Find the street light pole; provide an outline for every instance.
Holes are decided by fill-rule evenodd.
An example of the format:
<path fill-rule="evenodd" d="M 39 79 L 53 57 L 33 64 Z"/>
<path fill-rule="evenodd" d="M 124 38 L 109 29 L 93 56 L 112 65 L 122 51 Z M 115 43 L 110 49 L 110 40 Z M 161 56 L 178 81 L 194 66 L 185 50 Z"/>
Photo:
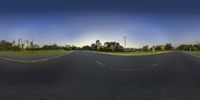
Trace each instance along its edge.
<path fill-rule="evenodd" d="M 128 37 L 124 36 L 124 48 L 126 48 L 126 38 Z"/>
<path fill-rule="evenodd" d="M 31 37 L 31 45 L 32 53 L 34 53 L 33 46 L 34 44 L 34 40 L 32 35 Z"/>

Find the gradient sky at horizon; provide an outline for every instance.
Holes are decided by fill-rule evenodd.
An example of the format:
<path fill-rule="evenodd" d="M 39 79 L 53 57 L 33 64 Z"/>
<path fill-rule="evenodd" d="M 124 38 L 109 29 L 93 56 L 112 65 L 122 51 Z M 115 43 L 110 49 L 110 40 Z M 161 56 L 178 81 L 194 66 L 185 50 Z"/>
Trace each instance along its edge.
<path fill-rule="evenodd" d="M 60 0 L 56 1 L 54 0 L 38 1 L 40 0 L 31 1 L 19 0 L 18 2 L 10 0 L 6 1 L 2 0 L 0 3 L 0 40 L 4 39 L 9 41 L 16 40 L 20 38 L 25 39 L 23 40 L 34 38 L 35 42 L 41 45 L 47 44 L 51 44 L 56 43 L 60 45 L 64 45 L 69 44 L 78 46 L 89 45 L 99 39 L 103 42 L 108 41 L 115 41 L 120 42 L 123 46 L 123 36 L 127 36 L 127 43 L 128 47 L 140 47 L 144 45 L 162 44 L 169 43 L 173 43 L 175 46 L 182 43 L 195 43 L 196 41 L 200 41 L 200 7 L 197 5 L 200 4 L 197 0 L 189 1 L 185 0 L 179 1 L 172 1 L 164 2 L 157 0 L 152 0 L 150 3 L 146 0 L 138 1 L 128 0 L 118 1 L 114 0 L 106 1 L 88 0 L 84 1 L 68 1 Z"/>

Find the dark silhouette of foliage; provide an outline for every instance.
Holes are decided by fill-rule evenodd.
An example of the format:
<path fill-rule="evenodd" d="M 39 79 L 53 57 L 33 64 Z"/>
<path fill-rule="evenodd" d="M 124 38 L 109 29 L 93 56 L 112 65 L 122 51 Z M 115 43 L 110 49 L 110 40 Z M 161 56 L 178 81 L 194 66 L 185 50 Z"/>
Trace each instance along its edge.
<path fill-rule="evenodd" d="M 13 44 L 4 40 L 1 40 L 0 43 L 0 50 L 2 51 L 6 50 L 10 50 L 14 49 L 12 45 Z"/>
<path fill-rule="evenodd" d="M 172 44 L 166 44 L 165 46 L 165 50 L 172 50 L 173 48 Z"/>

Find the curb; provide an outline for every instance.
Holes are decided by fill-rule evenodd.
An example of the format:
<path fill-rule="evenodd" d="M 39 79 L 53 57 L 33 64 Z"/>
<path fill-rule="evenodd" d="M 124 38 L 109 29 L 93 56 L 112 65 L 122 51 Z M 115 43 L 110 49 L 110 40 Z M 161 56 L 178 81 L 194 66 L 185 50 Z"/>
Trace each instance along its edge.
<path fill-rule="evenodd" d="M 69 51 L 71 52 L 64 53 L 64 54 L 51 57 L 47 58 L 40 59 L 34 60 L 21 60 L 13 59 L 5 57 L 0 57 L 0 59 L 12 62 L 23 63 L 35 63 L 47 61 L 61 57 L 72 53 L 73 52 L 75 51 Z"/>

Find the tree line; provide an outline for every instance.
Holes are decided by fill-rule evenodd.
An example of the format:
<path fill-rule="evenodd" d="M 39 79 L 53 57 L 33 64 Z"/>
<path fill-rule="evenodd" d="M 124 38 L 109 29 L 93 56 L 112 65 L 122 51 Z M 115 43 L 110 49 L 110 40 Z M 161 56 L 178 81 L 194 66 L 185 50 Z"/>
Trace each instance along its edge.
<path fill-rule="evenodd" d="M 196 43 L 196 44 L 191 45 L 193 44 L 183 44 L 178 47 L 177 50 L 181 50 L 190 51 L 200 51 L 200 43 Z"/>
<path fill-rule="evenodd" d="M 20 50 L 19 46 L 13 46 L 13 44 L 12 43 L 5 40 L 1 40 L 0 43 L 0 49 L 1 51 L 12 50 L 16 50 L 14 51 Z"/>
<path fill-rule="evenodd" d="M 126 48 L 125 48 L 117 42 L 105 42 L 103 45 L 100 41 L 100 40 L 95 41 L 97 42 L 90 44 L 92 45 L 87 45 L 82 47 L 70 46 L 59 46 L 56 44 L 49 45 L 45 45 L 41 47 L 31 48 L 26 48 L 26 50 L 57 50 L 61 49 L 66 50 L 88 50 L 99 51 L 116 52 L 126 51 L 130 51 L 130 49 Z M 164 45 L 160 45 L 150 46 L 146 45 L 139 49 L 131 49 L 131 51 L 142 51 L 147 52 L 160 51 L 173 50 L 177 50 L 194 51 L 200 51 L 200 43 L 192 44 L 182 44 L 177 47 L 173 47 L 172 44 L 169 43 Z M 14 44 L 10 42 L 5 40 L 1 40 L 0 43 L 0 51 L 8 51 L 6 50 L 20 51 L 21 49 L 19 45 L 12 45 Z"/>
<path fill-rule="evenodd" d="M 96 43 L 92 43 L 91 46 L 87 45 L 82 47 L 83 50 L 87 50 L 100 51 L 109 51 L 116 52 L 123 51 L 124 50 L 123 46 L 119 45 L 121 44 L 117 42 L 106 42 L 102 45 L 100 42 L 100 40 L 97 40 Z"/>
<path fill-rule="evenodd" d="M 174 50 L 174 46 L 173 48 L 172 44 L 168 43 L 170 44 L 160 45 L 158 45 L 150 47 L 148 45 L 144 46 L 142 46 L 144 47 L 138 50 L 148 52 L 161 51 L 167 51 Z"/>

